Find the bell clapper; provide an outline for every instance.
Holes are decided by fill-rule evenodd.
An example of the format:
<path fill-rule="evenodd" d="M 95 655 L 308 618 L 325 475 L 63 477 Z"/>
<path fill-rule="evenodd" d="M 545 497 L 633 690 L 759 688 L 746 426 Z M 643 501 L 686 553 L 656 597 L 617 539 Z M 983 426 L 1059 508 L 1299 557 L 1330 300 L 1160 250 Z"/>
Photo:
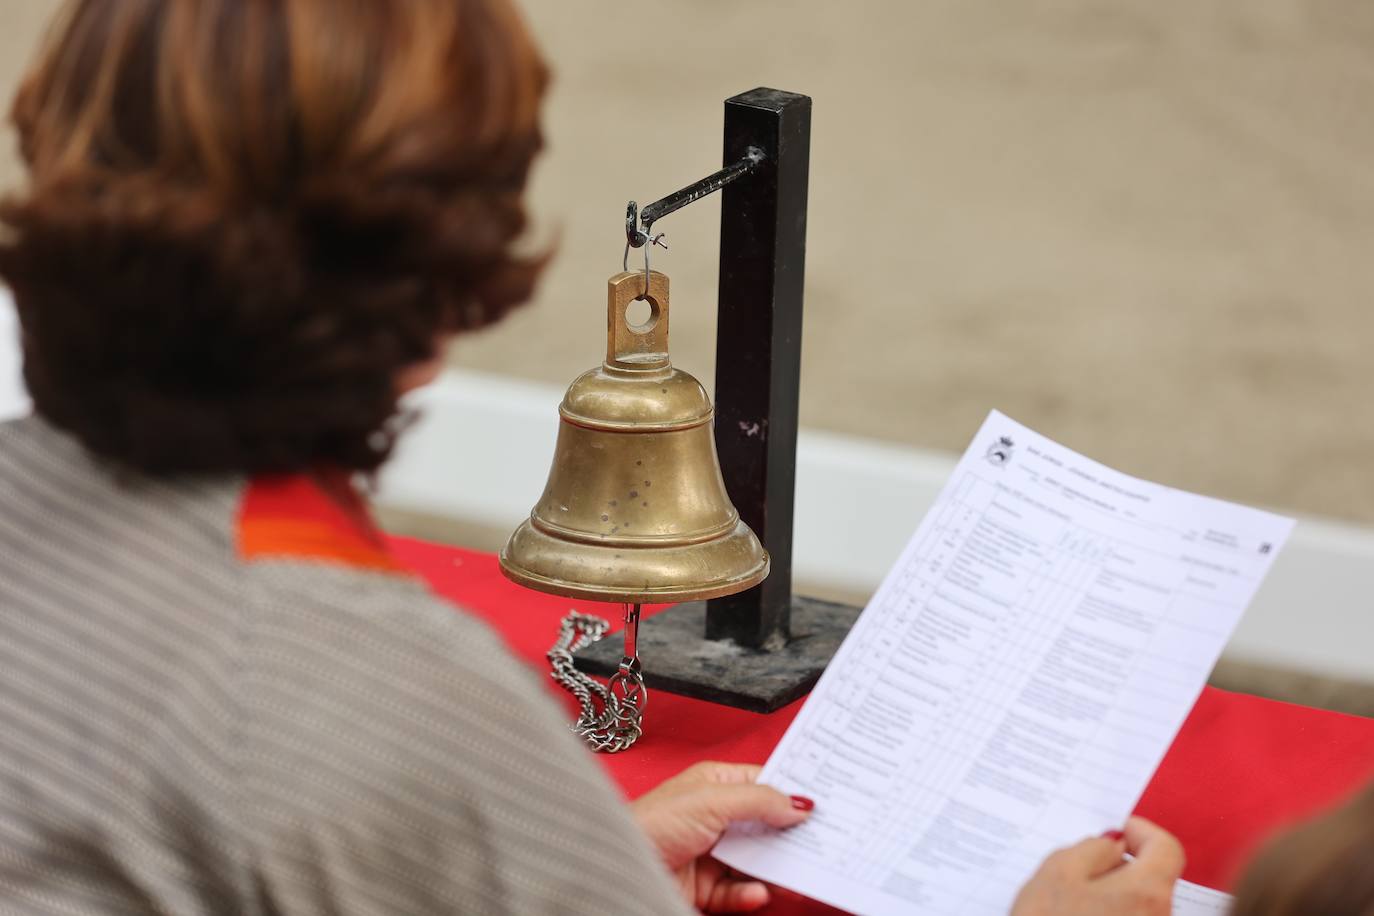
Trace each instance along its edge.
<path fill-rule="evenodd" d="M 619 668 L 605 686 L 575 668 L 572 653 L 602 638 L 609 627 L 609 622 L 603 618 L 572 611 L 562 621 L 559 637 L 547 654 L 552 667 L 552 678 L 576 697 L 582 710 L 572 728 L 593 751 L 615 753 L 630 748 L 642 733 L 642 718 L 647 699 L 636 644 L 641 605 L 625 603 L 625 648 Z"/>
<path fill-rule="evenodd" d="M 624 651 L 618 670 L 611 678 L 608 687 L 612 697 L 617 701 L 618 709 L 616 717 L 621 728 L 633 731 L 636 738 L 642 729 L 642 718 L 647 699 L 647 693 L 643 680 L 640 661 L 637 654 L 637 634 L 642 606 L 637 603 L 625 603 Z"/>
<path fill-rule="evenodd" d="M 622 669 L 633 667 L 636 671 L 639 666 L 637 651 L 637 633 L 642 606 L 639 604 L 625 603 L 624 656 L 621 663 Z"/>

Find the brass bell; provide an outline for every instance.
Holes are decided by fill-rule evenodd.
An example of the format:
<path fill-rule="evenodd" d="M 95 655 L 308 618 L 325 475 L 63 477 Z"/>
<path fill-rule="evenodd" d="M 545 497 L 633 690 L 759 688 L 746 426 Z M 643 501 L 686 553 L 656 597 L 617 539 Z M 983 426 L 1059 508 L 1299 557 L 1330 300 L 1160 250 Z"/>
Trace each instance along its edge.
<path fill-rule="evenodd" d="M 668 277 L 656 271 L 645 273 L 626 271 L 611 277 L 608 284 L 608 342 L 605 363 L 574 380 L 559 407 L 561 420 L 552 468 L 543 494 L 526 521 L 515 530 L 499 557 L 502 572 L 515 582 L 534 589 L 570 597 L 631 604 L 684 601 L 729 595 L 758 585 L 768 574 L 769 558 L 755 534 L 740 519 L 725 490 L 712 435 L 714 408 L 698 379 L 671 365 L 668 350 L 669 310 Z M 651 314 L 643 324 L 630 324 L 626 309 L 638 298 L 647 299 Z"/>

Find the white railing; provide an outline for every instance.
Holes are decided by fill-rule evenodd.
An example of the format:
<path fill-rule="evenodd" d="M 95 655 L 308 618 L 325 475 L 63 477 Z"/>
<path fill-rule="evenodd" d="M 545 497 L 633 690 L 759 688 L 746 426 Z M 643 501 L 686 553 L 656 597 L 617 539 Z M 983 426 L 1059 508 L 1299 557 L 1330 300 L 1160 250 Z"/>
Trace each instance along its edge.
<path fill-rule="evenodd" d="M 31 404 L 22 383 L 18 339 L 18 328 L 12 299 L 8 290 L 0 286 L 0 419 L 26 414 Z"/>
<path fill-rule="evenodd" d="M 456 518 L 485 527 L 514 528 L 537 500 L 549 470 L 557 426 L 556 406 L 563 395 L 560 388 L 484 374 L 449 369 L 437 383 L 413 398 L 423 417 L 407 437 L 381 479 L 380 501 L 397 509 Z M 803 429 L 799 441 L 794 569 L 798 579 L 864 595 L 877 586 L 953 469 L 955 456 Z M 1227 657 L 1374 681 L 1374 529 L 1304 517 L 1228 646 Z"/>

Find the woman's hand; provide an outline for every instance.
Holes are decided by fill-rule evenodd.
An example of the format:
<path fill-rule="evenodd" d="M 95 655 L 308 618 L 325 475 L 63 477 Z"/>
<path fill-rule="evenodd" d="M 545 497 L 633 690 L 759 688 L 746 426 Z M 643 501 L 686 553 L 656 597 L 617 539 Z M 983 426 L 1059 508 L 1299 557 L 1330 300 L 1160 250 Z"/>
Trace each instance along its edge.
<path fill-rule="evenodd" d="M 1131 817 L 1121 837 L 1108 836 L 1084 841 L 1050 855 L 1035 875 L 1023 887 L 1013 907 L 1012 916 L 1094 916 L 1101 913 L 1117 916 L 1168 916 L 1171 912 L 1174 886 L 1184 867 L 1184 854 L 1180 842 L 1165 830 L 1142 818 Z M 1134 858 L 1125 860 L 1126 852 Z"/>
<path fill-rule="evenodd" d="M 808 800 L 789 796 L 756 782 L 761 768 L 755 765 L 706 762 L 694 765 L 637 799 L 631 806 L 636 819 L 678 881 L 687 902 L 706 912 L 744 912 L 761 908 L 769 902 L 769 888 L 761 882 L 737 876 L 707 854 L 731 822 L 756 820 L 777 828 L 791 827 L 805 820 L 813 804 Z"/>

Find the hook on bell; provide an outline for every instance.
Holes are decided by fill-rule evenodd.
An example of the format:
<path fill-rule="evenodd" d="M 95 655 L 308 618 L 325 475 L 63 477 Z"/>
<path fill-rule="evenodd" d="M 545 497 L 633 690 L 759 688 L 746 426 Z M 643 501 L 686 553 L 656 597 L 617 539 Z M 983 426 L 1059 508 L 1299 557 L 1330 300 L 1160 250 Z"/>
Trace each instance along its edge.
<path fill-rule="evenodd" d="M 666 233 L 651 234 L 652 223 L 647 223 L 641 228 L 639 224 L 639 212 L 636 202 L 632 200 L 627 206 L 626 227 L 627 240 L 622 260 L 622 271 L 628 271 L 628 257 L 631 247 L 644 247 L 644 279 L 643 288 L 635 299 L 642 300 L 649 298 L 650 278 L 650 248 L 656 245 L 668 251 L 669 247 L 664 240 Z"/>

